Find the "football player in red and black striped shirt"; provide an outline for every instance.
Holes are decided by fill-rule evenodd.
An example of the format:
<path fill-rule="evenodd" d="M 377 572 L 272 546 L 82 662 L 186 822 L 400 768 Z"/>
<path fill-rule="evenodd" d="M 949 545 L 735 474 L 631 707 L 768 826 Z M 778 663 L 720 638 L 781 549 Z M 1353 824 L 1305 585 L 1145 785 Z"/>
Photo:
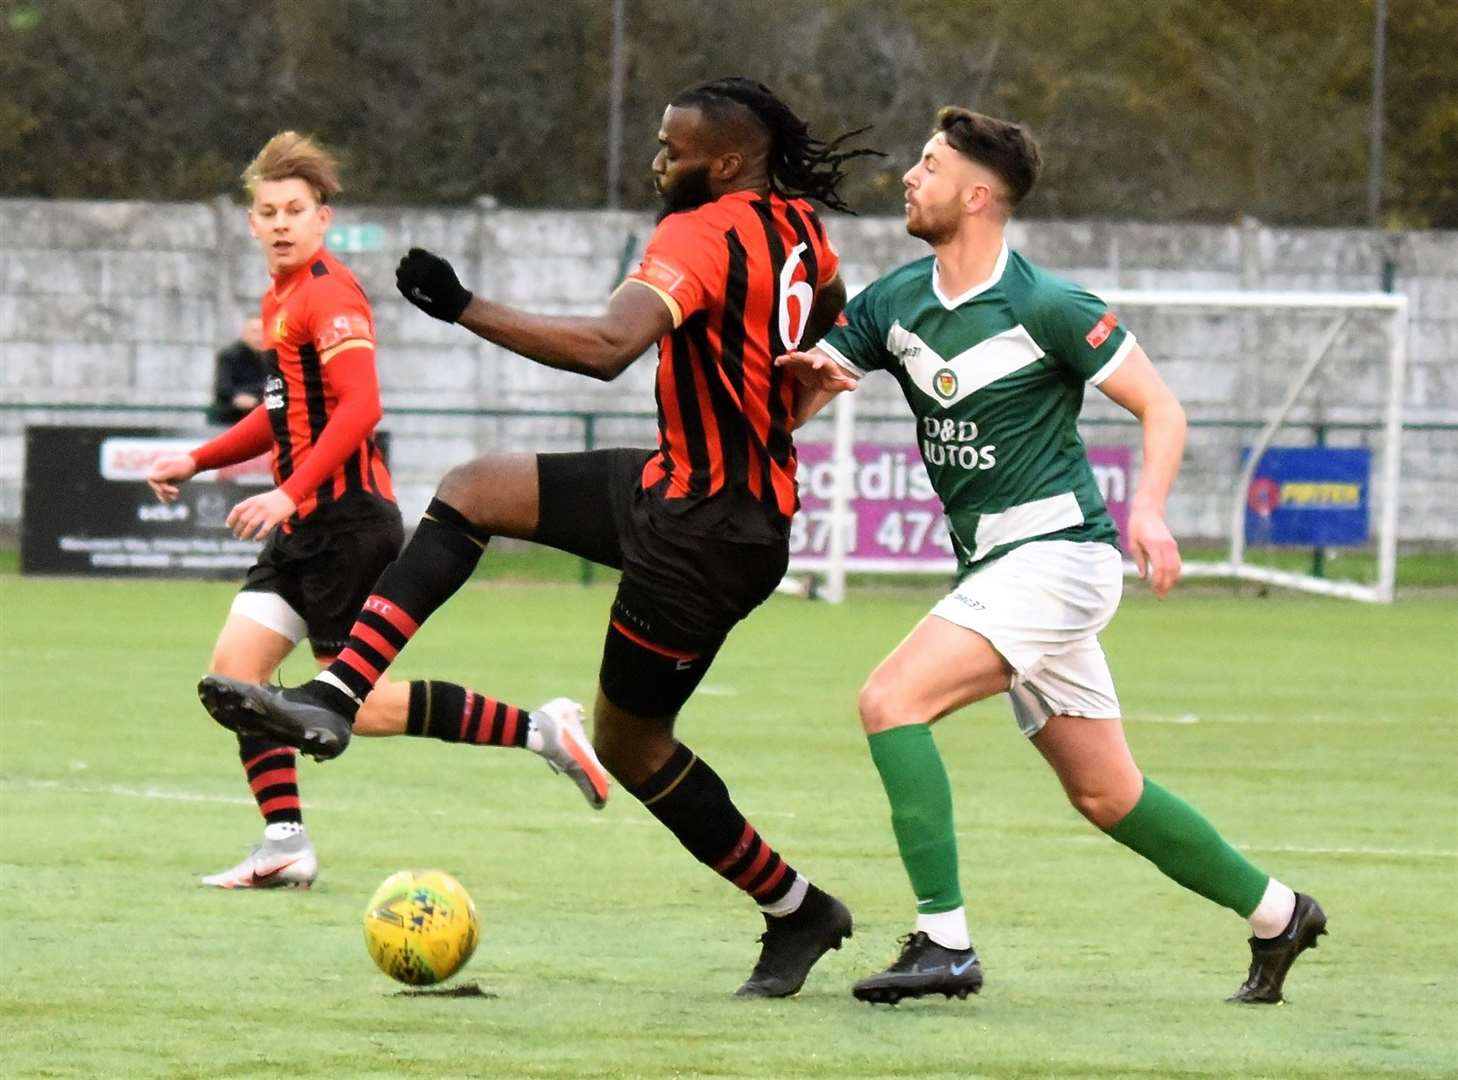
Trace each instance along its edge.
<path fill-rule="evenodd" d="M 290 131 L 272 138 L 243 175 L 251 200 L 249 224 L 264 253 L 273 283 L 262 299 L 264 401 L 232 428 L 189 453 L 158 458 L 148 480 L 160 499 L 176 499 L 177 485 L 197 474 L 271 452 L 275 488 L 238 503 L 226 520 L 239 538 L 268 538 L 257 562 L 250 570 L 214 648 L 210 672 L 263 682 L 306 635 L 320 664 L 330 663 L 344 648 L 357 615 L 380 573 L 401 551 L 402 525 L 387 469 L 373 435 L 381 414 L 372 308 L 353 274 L 323 246 L 333 212 L 328 200 L 340 190 L 336 163 L 326 150 Z M 447 683 L 380 683 L 370 697 L 365 723 L 454 741 L 530 747 L 576 780 L 594 806 L 602 806 L 608 783 L 581 730 L 578 707 L 561 699 L 530 713 Z M 240 752 L 247 778 L 265 823 L 264 841 L 236 867 L 204 878 L 204 884 L 225 888 L 309 887 L 317 872 L 317 859 L 303 827 L 293 743 L 240 734 Z"/>
<path fill-rule="evenodd" d="M 772 364 L 774 356 L 818 340 L 845 304 L 836 253 L 807 197 L 844 210 L 836 191 L 846 160 L 868 152 L 813 138 L 802 120 L 762 84 L 732 77 L 700 85 L 677 96 L 664 113 L 652 172 L 666 207 L 641 263 L 596 318 L 537 315 L 471 296 L 444 260 L 416 248 L 402 260 L 396 278 L 402 293 L 425 312 L 551 367 L 611 380 L 657 341 L 659 439 L 657 449 L 482 457 L 448 472 L 408 548 L 380 579 L 339 659 L 307 686 L 288 691 L 207 679 L 202 690 L 216 719 L 235 730 L 272 731 L 325 758 L 342 750 L 357 706 L 418 625 L 468 578 L 493 534 L 534 540 L 623 570 L 606 632 L 593 739 L 605 765 L 693 854 L 757 901 L 768 924 L 759 961 L 738 994 L 748 997 L 784 996 L 798 991 L 814 962 L 851 933 L 846 907 L 791 868 L 736 808 L 719 776 L 673 735 L 677 713 L 703 677 L 730 629 L 770 594 L 786 570 L 789 522 L 796 506 L 792 429 L 797 386 Z"/>

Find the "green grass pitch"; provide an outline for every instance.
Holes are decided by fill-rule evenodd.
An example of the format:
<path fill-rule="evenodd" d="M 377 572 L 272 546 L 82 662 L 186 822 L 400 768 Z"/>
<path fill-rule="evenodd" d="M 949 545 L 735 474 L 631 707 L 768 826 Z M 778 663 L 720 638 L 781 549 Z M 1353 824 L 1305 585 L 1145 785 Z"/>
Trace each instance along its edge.
<path fill-rule="evenodd" d="M 758 914 L 620 792 L 600 815 L 530 754 L 409 740 L 361 741 L 339 762 L 300 765 L 308 824 L 323 865 L 312 893 L 218 893 L 197 888 L 196 876 L 234 862 L 260 832 L 230 738 L 202 714 L 192 692 L 232 593 L 226 585 L 25 579 L 5 572 L 0 588 L 0 1077 L 150 1077 L 1309 1077 L 1458 1075 L 1458 782 L 1458 614 L 1452 596 L 1413 598 L 1385 608 L 1279 594 L 1261 599 L 1200 587 L 1159 604 L 1135 589 L 1106 637 L 1136 754 L 1147 772 L 1194 803 L 1261 866 L 1323 900 L 1332 932 L 1294 968 L 1284 1008 L 1225 1006 L 1248 961 L 1241 921 L 1180 889 L 1079 820 L 998 699 L 967 710 L 937 728 L 956 794 L 964 889 L 988 981 L 981 998 L 873 1009 L 850 999 L 850 982 L 890 960 L 913 912 L 881 792 L 853 714 L 859 680 L 935 599 L 935 590 L 861 590 L 843 609 L 777 597 L 738 630 L 680 723 L 680 734 L 723 774 L 742 809 L 789 861 L 847 901 L 858 919 L 855 938 L 823 961 L 795 1000 L 741 1003 L 730 996 L 757 954 Z M 520 704 L 592 692 L 610 588 L 473 582 L 410 645 L 396 674 L 453 678 Z M 361 907 L 386 874 L 411 865 L 452 871 L 477 898 L 485 939 L 459 980 L 480 984 L 482 998 L 406 997 L 372 966 L 361 941 Z"/>

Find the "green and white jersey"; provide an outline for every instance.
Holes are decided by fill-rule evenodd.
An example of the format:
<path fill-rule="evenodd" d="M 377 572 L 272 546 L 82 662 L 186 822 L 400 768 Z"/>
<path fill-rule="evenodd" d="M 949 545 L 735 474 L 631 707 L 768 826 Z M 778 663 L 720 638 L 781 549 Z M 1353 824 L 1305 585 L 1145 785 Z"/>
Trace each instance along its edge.
<path fill-rule="evenodd" d="M 1087 382 L 1096 386 L 1116 370 L 1136 343 L 1103 301 L 1081 288 L 1043 271 L 1004 245 L 991 277 L 958 297 L 947 297 L 940 288 L 934 256 L 892 270 L 856 296 L 846 308 L 844 319 L 819 342 L 820 348 L 857 376 L 881 368 L 896 377 L 917 421 L 919 449 L 933 485 L 945 507 L 963 573 L 1030 540 L 1061 539 L 1118 543 L 1117 531 L 1100 494 L 1076 425 Z"/>

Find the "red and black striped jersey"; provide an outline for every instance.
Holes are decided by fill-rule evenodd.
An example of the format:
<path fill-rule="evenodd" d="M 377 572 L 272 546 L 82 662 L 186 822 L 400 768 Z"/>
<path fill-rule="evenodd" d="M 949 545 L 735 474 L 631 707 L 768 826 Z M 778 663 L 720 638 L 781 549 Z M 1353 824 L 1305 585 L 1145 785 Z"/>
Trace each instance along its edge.
<path fill-rule="evenodd" d="M 774 357 L 799 346 L 816 294 L 837 276 L 839 258 L 815 212 L 805 200 L 746 191 L 728 194 L 702 206 L 668 216 L 654 229 L 640 266 L 628 278 L 657 291 L 673 313 L 674 330 L 660 340 L 656 392 L 660 447 L 643 472 L 641 485 L 674 511 L 691 511 L 711 502 L 737 503 L 747 497 L 760 504 L 776 527 L 786 527 L 796 508 L 796 458 L 791 436 L 796 383 L 772 364 Z M 716 527 L 722 514 L 695 515 L 709 527 Z"/>
<path fill-rule="evenodd" d="M 373 433 L 381 411 L 375 366 L 375 334 L 370 304 L 353 273 L 323 247 L 303 267 L 275 281 L 260 304 L 264 331 L 264 401 L 273 436 L 274 481 L 297 503 L 297 519 L 304 519 L 323 506 L 394 498 L 391 479 Z"/>

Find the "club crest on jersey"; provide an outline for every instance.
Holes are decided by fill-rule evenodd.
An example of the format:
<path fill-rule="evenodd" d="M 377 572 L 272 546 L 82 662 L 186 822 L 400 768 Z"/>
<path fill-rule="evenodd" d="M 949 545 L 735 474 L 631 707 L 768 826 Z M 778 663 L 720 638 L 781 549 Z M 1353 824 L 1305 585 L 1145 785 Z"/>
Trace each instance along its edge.
<path fill-rule="evenodd" d="M 277 342 L 285 340 L 287 333 L 287 318 L 286 313 L 281 312 L 277 317 L 273 332 L 273 339 Z"/>
<path fill-rule="evenodd" d="M 942 368 L 934 374 L 933 385 L 936 392 L 942 399 L 949 400 L 955 396 L 958 388 L 958 380 L 955 372 L 950 368 Z"/>

